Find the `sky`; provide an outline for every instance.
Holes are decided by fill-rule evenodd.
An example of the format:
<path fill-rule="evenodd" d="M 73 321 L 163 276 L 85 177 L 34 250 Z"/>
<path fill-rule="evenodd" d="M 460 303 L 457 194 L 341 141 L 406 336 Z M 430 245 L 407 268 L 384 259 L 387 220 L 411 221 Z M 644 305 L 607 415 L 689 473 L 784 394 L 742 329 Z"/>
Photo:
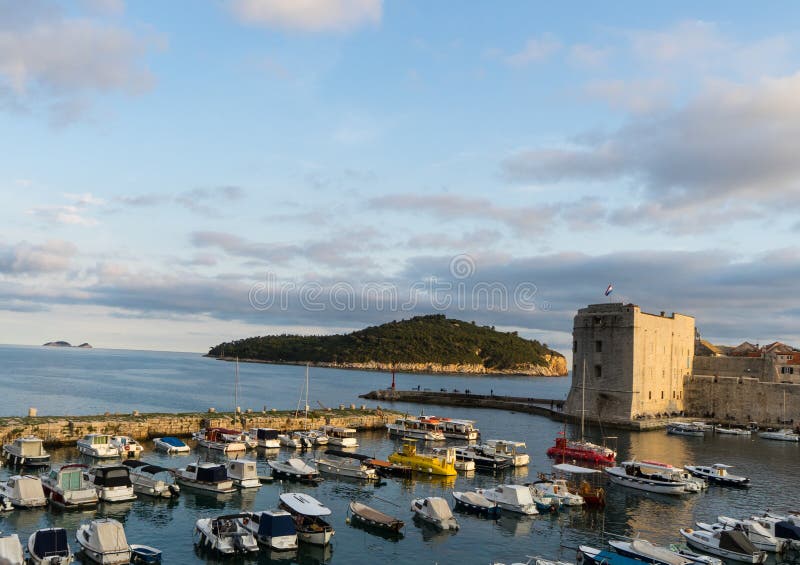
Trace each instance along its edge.
<path fill-rule="evenodd" d="M 609 300 L 637 303 L 647 312 L 675 311 L 694 316 L 703 337 L 717 343 L 782 341 L 800 346 L 800 213 L 800 35 L 800 4 L 789 2 L 560 3 L 344 0 L 78 0 L 70 2 L 0 0 L 0 344 L 36 344 L 60 339 L 102 347 L 203 352 L 221 341 L 275 333 L 321 334 L 347 331 L 416 315 L 440 313 L 537 339 L 567 353 L 576 309 Z"/>

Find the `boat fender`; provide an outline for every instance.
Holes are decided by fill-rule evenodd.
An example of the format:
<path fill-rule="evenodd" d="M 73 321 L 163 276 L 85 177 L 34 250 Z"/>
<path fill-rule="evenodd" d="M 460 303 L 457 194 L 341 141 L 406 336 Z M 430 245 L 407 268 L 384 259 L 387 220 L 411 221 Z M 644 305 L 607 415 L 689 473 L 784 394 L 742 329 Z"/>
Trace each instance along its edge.
<path fill-rule="evenodd" d="M 243 520 L 243 524 L 246 525 L 249 523 L 249 518 L 247 517 L 246 516 Z"/>
<path fill-rule="evenodd" d="M 130 445 L 128 445 L 126 444 L 124 448 L 126 452 L 127 451 L 130 451 Z"/>

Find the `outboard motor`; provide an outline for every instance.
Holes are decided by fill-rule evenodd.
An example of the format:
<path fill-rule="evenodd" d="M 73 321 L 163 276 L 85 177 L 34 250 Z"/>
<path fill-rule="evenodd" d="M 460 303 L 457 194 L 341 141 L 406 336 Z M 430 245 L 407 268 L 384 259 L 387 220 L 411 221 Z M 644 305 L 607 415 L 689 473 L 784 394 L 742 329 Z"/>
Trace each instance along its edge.
<path fill-rule="evenodd" d="M 178 497 L 180 494 L 180 490 L 178 486 L 173 484 L 172 484 L 168 486 L 169 493 L 170 492 L 171 493 L 173 497 Z"/>

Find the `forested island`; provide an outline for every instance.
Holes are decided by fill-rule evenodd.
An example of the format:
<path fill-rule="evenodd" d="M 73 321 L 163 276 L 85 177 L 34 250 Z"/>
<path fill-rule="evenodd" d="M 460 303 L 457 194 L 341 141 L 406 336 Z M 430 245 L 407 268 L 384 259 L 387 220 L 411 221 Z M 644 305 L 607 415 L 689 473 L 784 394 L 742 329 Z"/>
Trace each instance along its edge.
<path fill-rule="evenodd" d="M 440 314 L 415 317 L 407 320 L 396 321 L 341 335 L 305 336 L 288 334 L 254 337 L 219 344 L 210 349 L 208 357 L 275 363 L 304 364 L 342 368 L 374 370 L 395 370 L 403 372 L 468 373 L 489 373 L 552 376 L 567 375 L 566 358 L 539 341 L 522 338 L 515 332 L 501 332 L 489 327 L 453 319 Z"/>
<path fill-rule="evenodd" d="M 63 341 L 54 341 L 48 342 L 43 344 L 43 346 L 48 347 L 56 347 L 79 348 L 93 348 L 89 343 L 85 342 L 77 346 L 72 346 L 69 342 Z"/>

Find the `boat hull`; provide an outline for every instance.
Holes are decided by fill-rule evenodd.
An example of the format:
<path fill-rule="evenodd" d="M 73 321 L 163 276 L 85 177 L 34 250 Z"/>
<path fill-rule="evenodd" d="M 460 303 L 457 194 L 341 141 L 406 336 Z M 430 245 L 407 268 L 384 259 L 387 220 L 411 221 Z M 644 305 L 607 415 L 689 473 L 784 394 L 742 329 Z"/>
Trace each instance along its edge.
<path fill-rule="evenodd" d="M 670 483 L 628 475 L 623 471 L 617 473 L 617 468 L 604 469 L 611 482 L 617 484 L 631 488 L 644 491 L 662 494 L 675 495 L 685 494 L 687 492 L 685 483 Z"/>

